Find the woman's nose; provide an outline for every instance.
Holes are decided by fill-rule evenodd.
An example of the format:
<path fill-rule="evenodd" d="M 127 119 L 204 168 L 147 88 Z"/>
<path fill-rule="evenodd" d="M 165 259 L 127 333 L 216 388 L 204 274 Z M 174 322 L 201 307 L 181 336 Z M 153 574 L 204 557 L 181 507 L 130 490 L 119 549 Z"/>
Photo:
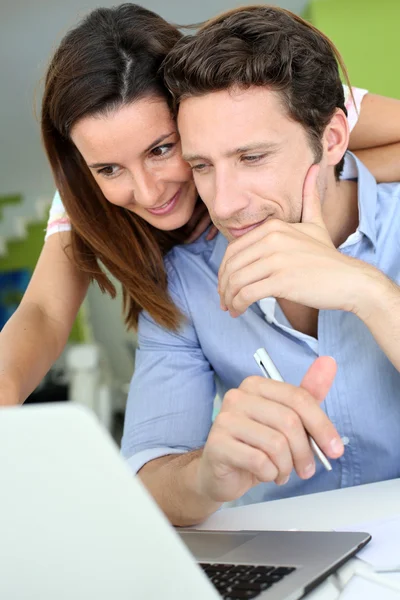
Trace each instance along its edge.
<path fill-rule="evenodd" d="M 133 191 L 135 204 L 139 205 L 145 208 L 151 208 L 159 205 L 164 191 L 162 183 L 154 174 L 144 173 L 134 178 L 133 187 Z"/>

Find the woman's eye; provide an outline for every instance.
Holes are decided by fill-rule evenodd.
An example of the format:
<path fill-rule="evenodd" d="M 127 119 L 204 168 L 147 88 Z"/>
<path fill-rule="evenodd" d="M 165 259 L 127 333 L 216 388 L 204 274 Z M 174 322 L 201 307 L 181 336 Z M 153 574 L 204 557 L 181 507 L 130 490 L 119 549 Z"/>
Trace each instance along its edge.
<path fill-rule="evenodd" d="M 176 144 L 171 143 L 170 144 L 166 144 L 161 146 L 156 147 L 151 150 L 151 154 L 156 157 L 163 157 L 168 154 L 175 145 Z"/>
<path fill-rule="evenodd" d="M 115 176 L 118 172 L 118 167 L 113 165 L 109 165 L 98 170 L 97 173 L 107 178 L 109 178 Z"/>

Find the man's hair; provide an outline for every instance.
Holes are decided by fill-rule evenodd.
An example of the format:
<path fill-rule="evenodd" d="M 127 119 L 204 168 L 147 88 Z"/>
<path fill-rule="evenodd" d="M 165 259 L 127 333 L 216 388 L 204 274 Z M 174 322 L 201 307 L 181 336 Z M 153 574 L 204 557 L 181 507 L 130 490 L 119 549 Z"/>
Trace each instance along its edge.
<path fill-rule="evenodd" d="M 195 34 L 183 37 L 174 47 L 164 62 L 163 71 L 166 85 L 171 92 L 176 106 L 186 98 L 233 88 L 246 89 L 252 86 L 264 86 L 279 93 L 289 117 L 303 125 L 307 133 L 317 162 L 322 158 L 322 135 L 336 109 L 340 108 L 346 113 L 343 88 L 339 73 L 338 62 L 349 85 L 348 76 L 341 56 L 331 41 L 323 34 L 301 18 L 284 9 L 262 5 L 236 9 L 226 12 L 203 24 Z M 343 158 L 335 169 L 337 177 L 343 168 Z"/>

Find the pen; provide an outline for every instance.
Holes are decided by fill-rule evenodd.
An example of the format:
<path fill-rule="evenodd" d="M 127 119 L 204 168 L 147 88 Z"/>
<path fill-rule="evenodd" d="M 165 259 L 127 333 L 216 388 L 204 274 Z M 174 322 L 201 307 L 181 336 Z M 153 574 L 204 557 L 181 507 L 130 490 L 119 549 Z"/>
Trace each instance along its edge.
<path fill-rule="evenodd" d="M 254 357 L 263 375 L 268 378 L 277 381 L 283 382 L 284 380 L 267 352 L 264 348 L 260 348 L 255 352 Z M 329 461 L 317 444 L 311 435 L 307 434 L 311 448 L 327 471 L 331 471 L 332 467 Z"/>

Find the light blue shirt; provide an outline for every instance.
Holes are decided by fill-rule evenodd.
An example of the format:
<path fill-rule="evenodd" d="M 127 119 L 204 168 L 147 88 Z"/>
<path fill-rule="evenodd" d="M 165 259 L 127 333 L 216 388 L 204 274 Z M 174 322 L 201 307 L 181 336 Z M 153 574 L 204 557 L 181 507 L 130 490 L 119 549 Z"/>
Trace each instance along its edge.
<path fill-rule="evenodd" d="M 203 237 L 195 243 L 174 248 L 166 259 L 170 294 L 186 316 L 186 321 L 177 332 L 163 330 L 146 314 L 141 315 L 139 327 L 139 348 L 127 406 L 122 452 L 135 472 L 149 460 L 168 454 L 185 452 L 204 446 L 212 423 L 213 403 L 216 391 L 222 396 L 228 389 L 238 387 L 247 376 L 260 374 L 252 353 L 264 345 L 287 382 L 298 386 L 309 367 L 318 355 L 332 355 L 338 363 L 338 374 L 328 395 L 322 406 L 342 437 L 349 439 L 343 458 L 333 462 L 333 471 L 328 473 L 318 462 L 315 476 L 307 481 L 300 480 L 294 472 L 286 485 L 260 484 L 243 496 L 241 503 L 264 501 L 400 477 L 400 374 L 386 357 L 365 325 L 353 314 L 340 311 L 323 310 L 319 312 L 318 341 L 293 330 L 276 304 L 255 303 L 241 317 L 234 319 L 220 309 L 217 287 L 217 272 L 227 246 L 225 238 L 220 234 L 210 243 Z M 359 227 L 338 250 L 344 254 L 373 264 L 400 285 L 400 184 L 379 184 L 362 164 L 350 155 L 358 179 Z"/>

